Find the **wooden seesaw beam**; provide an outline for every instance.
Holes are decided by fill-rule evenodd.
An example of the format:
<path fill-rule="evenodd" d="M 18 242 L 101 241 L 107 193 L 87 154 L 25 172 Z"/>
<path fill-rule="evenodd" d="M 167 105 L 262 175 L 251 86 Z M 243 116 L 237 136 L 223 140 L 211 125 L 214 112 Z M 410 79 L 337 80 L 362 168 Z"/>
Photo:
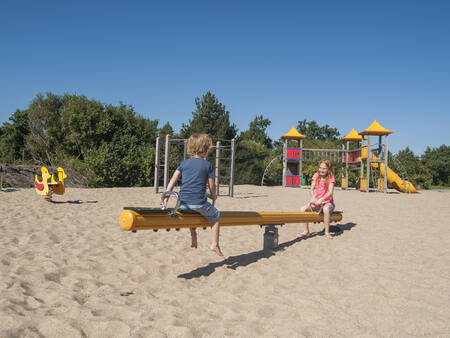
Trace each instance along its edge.
<path fill-rule="evenodd" d="M 119 220 L 120 225 L 123 230 L 133 231 L 144 230 L 155 230 L 165 229 L 168 231 L 172 229 L 208 227 L 212 224 L 205 218 L 196 212 L 188 211 L 181 212 L 170 209 L 163 210 L 152 208 L 143 208 L 125 207 L 120 215 Z M 318 223 L 323 222 L 323 214 L 318 214 L 315 212 L 262 212 L 242 211 L 238 212 L 234 211 L 221 211 L 220 222 L 220 226 L 275 225 L 279 225 L 289 223 Z M 342 212 L 333 212 L 330 221 L 337 222 L 342 220 Z"/>

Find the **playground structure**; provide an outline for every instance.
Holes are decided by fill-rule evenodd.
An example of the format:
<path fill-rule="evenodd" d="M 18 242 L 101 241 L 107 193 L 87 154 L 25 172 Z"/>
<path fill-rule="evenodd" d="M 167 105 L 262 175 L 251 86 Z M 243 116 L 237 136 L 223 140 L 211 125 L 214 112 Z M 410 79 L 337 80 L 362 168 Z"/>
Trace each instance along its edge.
<path fill-rule="evenodd" d="M 217 140 L 213 146 L 211 151 L 208 157 L 213 156 L 215 175 L 216 195 L 220 196 L 220 188 L 228 187 L 228 192 L 226 195 L 233 197 L 234 193 L 234 179 L 235 157 L 235 139 L 230 140 Z M 163 191 L 165 191 L 172 175 L 176 167 L 170 169 L 171 155 L 171 149 L 177 147 L 178 158 L 175 159 L 176 165 L 178 165 L 187 158 L 187 139 L 174 139 L 169 135 L 165 135 L 163 164 L 160 164 L 161 142 L 160 136 L 156 138 L 155 153 L 154 182 L 154 189 L 155 193 L 159 192 L 161 176 L 161 168 L 163 172 Z M 221 186 L 221 179 L 225 182 Z M 172 153 L 172 157 L 174 157 L 173 152 Z"/>
<path fill-rule="evenodd" d="M 345 145 L 343 143 L 342 147 L 344 154 L 345 171 L 342 172 L 341 189 L 348 189 L 349 178 L 349 170 L 358 171 L 360 172 L 360 186 L 361 184 L 361 179 L 363 175 L 363 170 L 361 157 L 362 137 L 354 128 L 344 137 L 340 139 Z M 356 148 L 350 150 L 350 142 L 356 142 Z"/>
<path fill-rule="evenodd" d="M 168 193 L 173 194 L 177 197 L 177 205 L 173 208 L 164 210 L 156 208 L 125 207 L 119 217 L 119 224 L 123 230 L 135 232 L 142 230 L 152 230 L 155 232 L 166 229 L 167 232 L 174 228 L 177 232 L 182 228 L 201 228 L 205 229 L 212 224 L 200 214 L 194 211 L 186 211 L 180 212 L 178 209 L 179 203 L 178 194 L 174 192 L 162 193 L 162 200 L 166 197 Z M 264 241 L 264 249 L 274 249 L 278 244 L 278 230 L 275 225 L 283 225 L 289 223 L 318 223 L 323 222 L 323 214 L 314 212 L 263 212 L 241 211 L 222 211 L 220 215 L 220 226 L 243 226 L 256 225 L 265 226 Z M 329 222 L 337 222 L 342 220 L 342 212 L 333 212 Z"/>
<path fill-rule="evenodd" d="M 283 151 L 282 158 L 283 162 L 282 185 L 284 187 L 301 187 L 306 185 L 306 180 L 303 174 L 303 164 L 305 161 L 309 162 L 313 161 L 315 165 L 319 159 L 326 158 L 330 158 L 335 163 L 342 163 L 342 149 L 325 149 L 303 148 L 303 141 L 306 137 L 298 132 L 293 126 L 290 131 L 282 136 L 283 142 Z M 297 141 L 297 147 L 290 147 L 289 140 Z M 263 176 L 262 184 L 263 184 L 265 173 Z M 271 165 L 272 161 L 268 164 Z"/>
<path fill-rule="evenodd" d="M 380 169 L 379 172 L 384 179 L 380 178 L 378 180 L 378 191 L 387 193 L 387 188 L 388 148 L 388 136 L 394 132 L 383 128 L 376 120 L 366 129 L 358 134 L 363 137 L 362 142 L 362 147 L 360 155 L 361 161 L 360 191 L 370 192 L 370 179 L 371 167 Z M 378 144 L 371 145 L 371 136 L 378 136 Z M 366 177 L 364 177 L 364 159 L 366 162 Z M 384 163 L 383 172 L 381 170 L 381 164 Z M 386 142 L 383 145 L 383 135 Z"/>
<path fill-rule="evenodd" d="M 307 184 L 303 174 L 303 163 L 305 160 L 326 158 L 331 159 L 335 165 L 342 165 L 342 189 L 348 189 L 349 175 L 349 170 L 359 171 L 359 187 L 360 191 L 369 192 L 371 174 L 373 179 L 378 176 L 377 182 L 372 184 L 378 191 L 387 193 L 387 187 L 388 183 L 397 190 L 404 193 L 417 193 L 417 191 L 411 182 L 409 182 L 406 171 L 404 169 L 401 177 L 388 167 L 388 135 L 394 132 L 384 128 L 375 120 L 367 129 L 359 133 L 354 129 L 347 135 L 341 139 L 346 145 L 342 144 L 342 149 L 321 149 L 303 148 L 303 141 L 306 137 L 298 132 L 293 126 L 287 134 L 282 135 L 283 142 L 283 153 L 274 158 L 265 169 L 261 183 L 263 186 L 265 176 L 268 170 L 275 160 L 281 157 L 283 162 L 282 187 L 301 187 Z M 297 141 L 297 147 L 289 147 L 289 140 L 293 140 Z M 378 136 L 378 143 L 371 144 L 371 136 Z M 350 142 L 357 142 L 356 148 L 350 149 Z"/>
<path fill-rule="evenodd" d="M 388 167 L 388 136 L 394 132 L 383 127 L 375 120 L 370 126 L 362 132 L 358 133 L 354 129 L 346 136 L 341 140 L 346 142 L 346 147 L 344 159 L 346 165 L 345 176 L 343 179 L 342 188 L 348 189 L 348 175 L 349 165 L 356 164 L 359 168 L 360 173 L 359 182 L 359 189 L 363 192 L 370 192 L 370 178 L 378 176 L 378 181 L 373 183 L 373 186 L 377 186 L 377 191 L 387 193 L 387 189 L 388 183 L 399 192 L 406 193 L 418 193 L 413 184 L 408 181 L 406 172 L 401 177 Z M 359 148 L 349 150 L 349 142 L 358 142 Z M 378 136 L 378 143 L 371 144 L 371 136 Z"/>
<path fill-rule="evenodd" d="M 298 187 L 306 184 L 302 175 L 302 163 L 303 141 L 306 137 L 298 132 L 293 126 L 290 131 L 282 136 L 283 142 L 283 177 L 282 181 L 283 187 Z M 297 141 L 297 147 L 293 148 L 288 147 L 288 140 L 293 140 Z"/>
<path fill-rule="evenodd" d="M 57 169 L 57 175 L 58 181 L 55 180 L 55 173 L 50 173 L 46 167 L 41 167 L 41 176 L 42 180 L 40 182 L 37 175 L 35 175 L 35 190 L 37 194 L 42 196 L 45 201 L 52 202 L 52 194 L 63 195 L 65 191 L 64 180 L 68 177 L 65 173 L 63 168 L 59 167 Z"/>

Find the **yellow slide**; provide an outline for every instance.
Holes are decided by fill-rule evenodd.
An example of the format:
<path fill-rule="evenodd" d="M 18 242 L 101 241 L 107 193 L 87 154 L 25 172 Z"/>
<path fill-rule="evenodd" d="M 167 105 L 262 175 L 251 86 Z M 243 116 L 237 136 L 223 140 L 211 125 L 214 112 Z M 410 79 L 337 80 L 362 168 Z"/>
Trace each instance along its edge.
<path fill-rule="evenodd" d="M 395 172 L 388 167 L 387 170 L 387 179 L 388 183 L 392 185 L 394 188 L 400 192 L 407 193 L 418 193 L 413 184 L 406 180 L 401 179 Z M 371 167 L 376 168 L 380 167 L 380 173 L 383 178 L 384 176 L 384 163 L 372 163 L 371 161 Z M 378 160 L 377 156 L 373 154 L 371 154 L 374 160 Z"/>

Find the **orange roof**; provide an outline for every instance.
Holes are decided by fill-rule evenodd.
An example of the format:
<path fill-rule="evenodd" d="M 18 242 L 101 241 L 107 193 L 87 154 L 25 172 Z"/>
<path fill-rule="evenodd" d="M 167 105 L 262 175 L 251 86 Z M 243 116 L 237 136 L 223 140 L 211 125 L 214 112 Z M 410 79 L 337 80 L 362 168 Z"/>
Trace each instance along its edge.
<path fill-rule="evenodd" d="M 341 140 L 346 141 L 360 141 L 362 140 L 362 136 L 358 134 L 358 132 L 353 128 L 345 137 L 341 138 Z"/>
<path fill-rule="evenodd" d="M 359 135 L 376 135 L 381 136 L 394 133 L 392 132 L 394 131 L 388 130 L 383 127 L 375 120 L 374 121 L 366 130 L 365 130 L 359 133 Z"/>
<path fill-rule="evenodd" d="M 281 138 L 286 139 L 293 139 L 295 140 L 307 138 L 305 136 L 301 134 L 293 127 L 292 127 L 288 133 L 284 134 Z"/>

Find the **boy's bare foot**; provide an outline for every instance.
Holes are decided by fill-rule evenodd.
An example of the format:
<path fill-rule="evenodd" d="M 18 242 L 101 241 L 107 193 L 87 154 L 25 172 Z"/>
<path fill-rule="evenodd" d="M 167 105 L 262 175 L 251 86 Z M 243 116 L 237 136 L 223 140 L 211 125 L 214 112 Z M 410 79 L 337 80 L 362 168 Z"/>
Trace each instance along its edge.
<path fill-rule="evenodd" d="M 333 239 L 333 236 L 330 234 L 325 234 L 325 238 L 329 239 Z"/>
<path fill-rule="evenodd" d="M 191 248 L 197 248 L 198 245 L 197 240 L 197 236 L 195 235 L 196 236 L 192 236 L 191 239 Z"/>
<path fill-rule="evenodd" d="M 210 247 L 211 251 L 215 252 L 216 254 L 220 256 L 224 256 L 219 246 L 212 246 Z"/>
<path fill-rule="evenodd" d="M 310 232 L 303 232 L 298 234 L 297 234 L 296 238 L 299 238 L 306 237 L 310 236 Z"/>

